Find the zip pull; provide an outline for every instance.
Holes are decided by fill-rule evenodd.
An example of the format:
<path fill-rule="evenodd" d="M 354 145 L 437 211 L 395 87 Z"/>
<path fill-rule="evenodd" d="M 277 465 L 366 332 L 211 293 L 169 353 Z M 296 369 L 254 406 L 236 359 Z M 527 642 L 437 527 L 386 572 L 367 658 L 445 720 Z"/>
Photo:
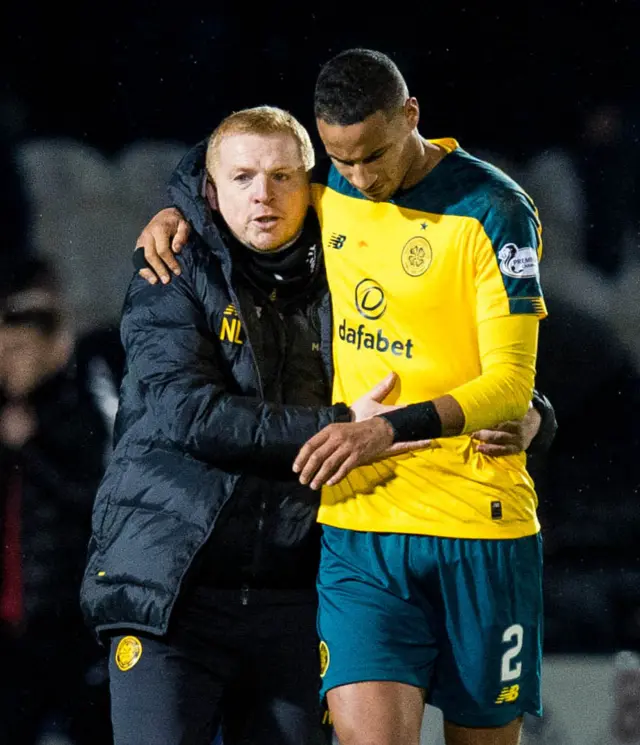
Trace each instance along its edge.
<path fill-rule="evenodd" d="M 246 584 L 241 587 L 241 604 L 244 606 L 248 605 L 249 595 L 249 588 Z"/>

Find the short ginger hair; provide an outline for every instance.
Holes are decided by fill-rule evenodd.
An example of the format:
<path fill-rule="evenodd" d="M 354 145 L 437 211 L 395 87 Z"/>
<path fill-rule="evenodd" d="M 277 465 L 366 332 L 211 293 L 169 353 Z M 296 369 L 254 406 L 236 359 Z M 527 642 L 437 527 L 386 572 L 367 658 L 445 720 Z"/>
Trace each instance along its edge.
<path fill-rule="evenodd" d="M 217 160 L 220 146 L 223 139 L 228 136 L 236 134 L 252 134 L 259 135 L 290 134 L 298 144 L 302 160 L 306 171 L 310 171 L 315 163 L 315 154 L 309 134 L 302 124 L 290 113 L 280 108 L 269 106 L 261 106 L 237 111 L 225 118 L 212 133 L 209 139 L 206 156 L 206 167 L 210 177 Z"/>

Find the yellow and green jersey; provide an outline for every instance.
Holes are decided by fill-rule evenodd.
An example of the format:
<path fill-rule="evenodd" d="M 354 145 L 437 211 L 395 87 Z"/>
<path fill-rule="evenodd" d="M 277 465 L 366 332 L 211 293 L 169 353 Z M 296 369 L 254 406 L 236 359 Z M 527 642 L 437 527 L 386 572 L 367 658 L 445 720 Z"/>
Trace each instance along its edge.
<path fill-rule="evenodd" d="M 320 221 L 333 310 L 334 401 L 355 402 L 391 371 L 398 372 L 400 384 L 386 403 L 409 404 L 451 394 L 465 411 L 465 435 L 434 440 L 431 447 L 356 469 L 336 486 L 323 488 L 319 519 L 321 523 L 355 530 L 408 533 L 467 538 L 512 538 L 537 533 L 536 496 L 524 454 L 492 458 L 477 452 L 471 432 L 513 417 L 509 403 L 516 397 L 528 402 L 533 384 L 538 319 L 547 314 L 539 282 L 540 226 L 535 207 L 519 186 L 499 170 L 465 152 L 454 139 L 432 141 L 448 153 L 420 183 L 385 202 L 369 202 L 331 166 L 324 178 L 313 178 L 313 201 Z M 521 365 L 523 384 L 500 378 L 504 358 Z M 517 395 L 503 387 L 520 385 Z"/>

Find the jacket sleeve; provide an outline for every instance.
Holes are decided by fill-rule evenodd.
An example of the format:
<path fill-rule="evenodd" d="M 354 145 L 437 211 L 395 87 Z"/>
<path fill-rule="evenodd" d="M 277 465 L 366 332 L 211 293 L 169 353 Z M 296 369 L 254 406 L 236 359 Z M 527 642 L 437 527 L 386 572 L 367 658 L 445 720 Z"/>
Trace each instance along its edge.
<path fill-rule="evenodd" d="M 343 404 L 318 408 L 270 403 L 255 397 L 239 395 L 229 390 L 219 364 L 219 342 L 208 326 L 205 311 L 194 287 L 192 251 L 185 251 L 182 260 L 184 271 L 167 285 L 151 285 L 136 276 L 132 281 L 125 302 L 121 326 L 122 341 L 126 352 L 127 371 L 121 392 L 121 401 L 128 398 L 127 388 L 135 385 L 146 409 L 146 418 L 153 430 L 195 457 L 220 465 L 248 467 L 290 467 L 300 447 L 323 427 L 337 421 L 349 421 L 349 409 Z"/>

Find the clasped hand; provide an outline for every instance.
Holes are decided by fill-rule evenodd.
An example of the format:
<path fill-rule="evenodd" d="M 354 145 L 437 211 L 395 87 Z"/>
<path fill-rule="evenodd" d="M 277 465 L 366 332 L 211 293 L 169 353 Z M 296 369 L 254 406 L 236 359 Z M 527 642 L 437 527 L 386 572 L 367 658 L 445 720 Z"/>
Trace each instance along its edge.
<path fill-rule="evenodd" d="M 431 440 L 393 443 L 394 433 L 390 424 L 378 415 L 399 407 L 381 403 L 392 391 L 397 381 L 397 374 L 391 373 L 370 391 L 351 405 L 352 422 L 331 424 L 325 427 L 302 446 L 293 464 L 293 471 L 299 474 L 299 482 L 316 490 L 325 485 L 331 486 L 339 483 L 352 469 L 392 456 L 429 447 Z M 515 454 L 526 450 L 539 428 L 540 416 L 532 406 L 523 420 L 502 422 L 493 429 L 484 429 L 472 434 L 477 452 L 496 457 Z"/>
<path fill-rule="evenodd" d="M 339 482 L 354 468 L 388 457 L 429 446 L 429 440 L 400 443 L 393 443 L 394 433 L 390 424 L 378 415 L 401 407 L 381 403 L 391 393 L 397 381 L 397 374 L 392 373 L 350 406 L 353 422 L 328 425 L 308 441 L 300 450 L 293 464 L 293 471 L 299 474 L 300 483 L 310 485 L 312 489 L 318 489 L 324 484 L 331 486 Z"/>

